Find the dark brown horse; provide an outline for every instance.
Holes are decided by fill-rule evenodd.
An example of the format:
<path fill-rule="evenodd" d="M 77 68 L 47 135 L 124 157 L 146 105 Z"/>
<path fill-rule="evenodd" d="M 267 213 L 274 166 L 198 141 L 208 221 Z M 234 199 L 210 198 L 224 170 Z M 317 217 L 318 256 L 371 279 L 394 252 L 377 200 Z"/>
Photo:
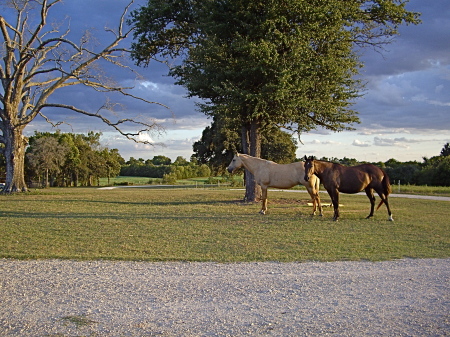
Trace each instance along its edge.
<path fill-rule="evenodd" d="M 393 220 L 388 201 L 388 196 L 391 191 L 391 186 L 387 174 L 381 169 L 371 164 L 366 164 L 350 167 L 346 167 L 342 165 L 325 161 L 316 160 L 312 157 L 308 158 L 305 155 L 305 180 L 308 181 L 312 175 L 316 175 L 321 181 L 328 193 L 332 201 L 334 208 L 334 220 L 338 220 L 339 216 L 339 192 L 353 194 L 365 190 L 371 204 L 371 211 L 367 218 L 373 217 L 375 202 L 374 189 L 381 199 L 377 209 L 384 203 L 386 205 L 390 221 L 394 221 Z"/>

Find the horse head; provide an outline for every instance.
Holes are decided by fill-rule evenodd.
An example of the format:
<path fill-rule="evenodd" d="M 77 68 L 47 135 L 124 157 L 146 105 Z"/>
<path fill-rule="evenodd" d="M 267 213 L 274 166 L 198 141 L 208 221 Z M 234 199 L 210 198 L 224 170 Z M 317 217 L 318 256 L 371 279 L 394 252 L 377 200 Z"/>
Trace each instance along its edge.
<path fill-rule="evenodd" d="M 228 172 L 231 173 L 237 169 L 243 166 L 243 163 L 241 158 L 239 154 L 240 153 L 236 153 L 236 154 L 233 158 L 231 162 L 227 168 Z"/>
<path fill-rule="evenodd" d="M 305 174 L 304 179 L 305 181 L 309 181 L 310 177 L 315 173 L 314 170 L 314 162 L 315 158 L 314 156 L 310 156 L 309 159 L 305 154 L 304 161 L 305 159 L 304 166 Z"/>

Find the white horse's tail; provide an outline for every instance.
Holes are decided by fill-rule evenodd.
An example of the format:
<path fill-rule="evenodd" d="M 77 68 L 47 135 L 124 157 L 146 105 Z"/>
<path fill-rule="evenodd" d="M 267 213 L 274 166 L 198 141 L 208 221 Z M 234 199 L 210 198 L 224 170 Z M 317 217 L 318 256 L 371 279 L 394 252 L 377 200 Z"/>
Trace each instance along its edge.
<path fill-rule="evenodd" d="M 315 188 L 315 189 L 318 195 L 319 192 L 320 184 L 320 179 L 317 177 L 314 188 Z"/>

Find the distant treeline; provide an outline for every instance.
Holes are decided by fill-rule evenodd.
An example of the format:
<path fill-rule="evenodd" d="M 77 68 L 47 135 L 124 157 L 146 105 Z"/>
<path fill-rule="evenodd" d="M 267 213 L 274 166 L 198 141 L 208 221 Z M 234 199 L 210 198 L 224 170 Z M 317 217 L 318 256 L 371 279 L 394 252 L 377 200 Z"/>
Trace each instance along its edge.
<path fill-rule="evenodd" d="M 410 162 L 402 163 L 391 159 L 385 169 L 389 176 L 392 183 L 396 183 L 416 185 L 443 186 L 450 186 L 450 156 L 437 156 L 429 159 L 424 157 L 424 162 L 420 163 L 416 162 Z"/>
<path fill-rule="evenodd" d="M 143 159 L 134 159 L 132 156 L 127 163 L 121 167 L 120 174 L 122 176 L 134 176 L 156 178 L 161 178 L 166 183 L 171 183 L 177 180 L 198 177 L 208 177 L 212 174 L 210 168 L 205 164 L 198 165 L 193 162 L 188 162 L 187 160 L 180 156 L 172 163 L 170 158 L 163 156 L 155 156 L 153 159 L 144 161 Z"/>

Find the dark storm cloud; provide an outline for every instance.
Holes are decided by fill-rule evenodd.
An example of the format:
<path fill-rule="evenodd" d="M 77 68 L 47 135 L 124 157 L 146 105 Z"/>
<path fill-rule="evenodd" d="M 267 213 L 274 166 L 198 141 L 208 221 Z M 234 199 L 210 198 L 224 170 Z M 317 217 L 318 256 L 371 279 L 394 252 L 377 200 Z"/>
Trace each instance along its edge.
<path fill-rule="evenodd" d="M 364 75 L 369 76 L 393 75 L 402 73 L 429 69 L 437 61 L 444 65 L 450 64 L 450 2 L 446 0 L 435 0 L 431 1 L 421 0 L 412 0 L 405 6 L 408 10 L 421 13 L 421 17 L 422 23 L 418 25 L 401 26 L 399 30 L 400 34 L 395 38 L 391 44 L 385 46 L 385 50 L 380 53 L 367 50 L 363 58 L 365 65 L 365 70 Z"/>
<path fill-rule="evenodd" d="M 369 50 L 363 58 L 365 65 L 364 78 L 368 81 L 366 95 L 355 104 L 356 110 L 360 112 L 361 124 L 358 128 L 371 128 L 375 125 L 379 125 L 385 128 L 404 128 L 445 130 L 450 128 L 450 2 L 446 0 L 425 1 L 421 0 L 413 0 L 406 5 L 407 9 L 412 11 L 421 12 L 422 23 L 418 25 L 404 26 L 400 28 L 400 34 L 391 45 L 387 46 L 388 52 L 378 53 Z"/>

